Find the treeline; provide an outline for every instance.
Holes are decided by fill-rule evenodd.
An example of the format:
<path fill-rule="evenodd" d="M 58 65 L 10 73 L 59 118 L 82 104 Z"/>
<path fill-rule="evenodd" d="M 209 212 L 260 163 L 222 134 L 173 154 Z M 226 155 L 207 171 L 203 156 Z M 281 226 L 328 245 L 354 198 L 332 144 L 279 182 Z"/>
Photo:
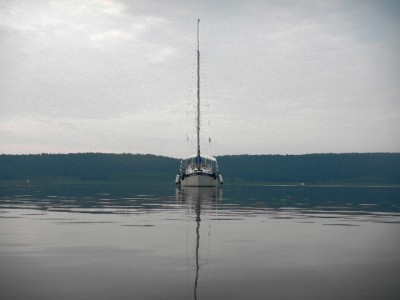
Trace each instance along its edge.
<path fill-rule="evenodd" d="M 269 182 L 308 183 L 363 183 L 386 184 L 400 184 L 400 153 L 354 153 L 350 154 L 320 154 L 298 155 L 231 155 L 218 157 L 218 162 L 226 183 L 233 182 Z M 82 154 L 52 154 L 30 155 L 0 155 L 0 180 L 114 180 L 169 181 L 173 182 L 179 167 L 179 159 L 152 155 L 124 154 L 80 153 Z"/>
<path fill-rule="evenodd" d="M 79 153 L 77 154 L 52 154 L 30 155 L 0 155 L 0 180 L 75 180 L 162 180 L 175 179 L 176 170 L 179 166 L 179 160 L 162 156 L 133 154 L 114 154 L 92 153 Z"/>
<path fill-rule="evenodd" d="M 319 154 L 297 155 L 251 155 L 225 156 L 219 157 L 218 162 L 221 167 L 227 180 L 236 181 L 275 182 L 322 183 L 369 183 L 396 184 L 400 183 L 400 153 L 350 153 L 346 154 Z"/>

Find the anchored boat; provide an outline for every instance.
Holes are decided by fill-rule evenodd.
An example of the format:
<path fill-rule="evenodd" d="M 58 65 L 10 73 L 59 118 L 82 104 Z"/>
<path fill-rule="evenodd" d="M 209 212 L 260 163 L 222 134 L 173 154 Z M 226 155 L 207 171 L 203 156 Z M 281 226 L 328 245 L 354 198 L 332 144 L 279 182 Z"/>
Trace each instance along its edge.
<path fill-rule="evenodd" d="M 223 183 L 223 179 L 221 173 L 219 172 L 216 158 L 201 153 L 200 144 L 200 72 L 200 58 L 199 35 L 199 25 L 200 21 L 198 18 L 197 35 L 197 129 L 196 127 L 197 134 L 197 153 L 181 160 L 180 169 L 176 177 L 175 183 L 180 186 L 201 187 L 215 187 Z"/>

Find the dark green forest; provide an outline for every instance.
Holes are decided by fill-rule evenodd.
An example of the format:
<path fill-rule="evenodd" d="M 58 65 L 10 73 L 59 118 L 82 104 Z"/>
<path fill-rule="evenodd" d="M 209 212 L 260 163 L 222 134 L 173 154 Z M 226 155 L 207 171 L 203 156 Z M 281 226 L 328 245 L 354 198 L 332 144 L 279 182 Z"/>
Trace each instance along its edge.
<path fill-rule="evenodd" d="M 224 177 L 225 183 L 240 182 L 298 183 L 335 184 L 349 183 L 388 184 L 400 184 L 400 153 L 350 153 L 348 154 L 319 154 L 297 155 L 230 155 L 218 157 L 219 168 Z M 0 180 L 103 180 L 130 181 L 174 181 L 179 165 L 179 159 L 153 155 L 125 154 L 80 153 L 76 154 L 51 154 L 29 155 L 0 155 Z"/>
<path fill-rule="evenodd" d="M 348 154 L 318 154 L 296 155 L 251 155 L 225 156 L 219 157 L 218 162 L 226 178 L 233 181 L 248 181 L 261 182 L 320 183 L 328 183 L 332 184 L 343 183 L 366 183 L 395 184 L 400 183 L 400 153 L 350 153 Z"/>

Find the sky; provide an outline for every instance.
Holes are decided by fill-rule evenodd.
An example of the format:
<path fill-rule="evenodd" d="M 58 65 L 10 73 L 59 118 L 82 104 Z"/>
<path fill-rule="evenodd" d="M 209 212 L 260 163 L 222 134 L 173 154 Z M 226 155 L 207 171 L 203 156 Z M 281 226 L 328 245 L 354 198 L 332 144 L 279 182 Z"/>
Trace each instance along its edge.
<path fill-rule="evenodd" d="M 90 152 L 155 154 L 180 158 L 196 152 L 195 140 L 197 19 L 200 18 L 201 86 L 201 130 L 202 152 L 212 155 L 243 154 L 290 154 L 368 152 L 400 152 L 400 1 L 349 1 L 313 0 L 302 1 L 276 0 L 224 1 L 82 0 L 0 0 L 0 154 L 72 153 Z"/>

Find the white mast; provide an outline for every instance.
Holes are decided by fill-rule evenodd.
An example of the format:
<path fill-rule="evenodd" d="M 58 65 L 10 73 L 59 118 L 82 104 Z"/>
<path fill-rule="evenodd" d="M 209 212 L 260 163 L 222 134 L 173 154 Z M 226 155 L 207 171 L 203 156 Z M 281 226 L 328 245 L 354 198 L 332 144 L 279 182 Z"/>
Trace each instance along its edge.
<path fill-rule="evenodd" d="M 200 19 L 198 19 L 197 34 L 197 40 L 198 44 L 197 53 L 197 101 L 198 99 L 197 106 L 197 165 L 199 165 L 200 161 L 200 112 L 200 59 L 199 40 L 199 27 Z"/>

